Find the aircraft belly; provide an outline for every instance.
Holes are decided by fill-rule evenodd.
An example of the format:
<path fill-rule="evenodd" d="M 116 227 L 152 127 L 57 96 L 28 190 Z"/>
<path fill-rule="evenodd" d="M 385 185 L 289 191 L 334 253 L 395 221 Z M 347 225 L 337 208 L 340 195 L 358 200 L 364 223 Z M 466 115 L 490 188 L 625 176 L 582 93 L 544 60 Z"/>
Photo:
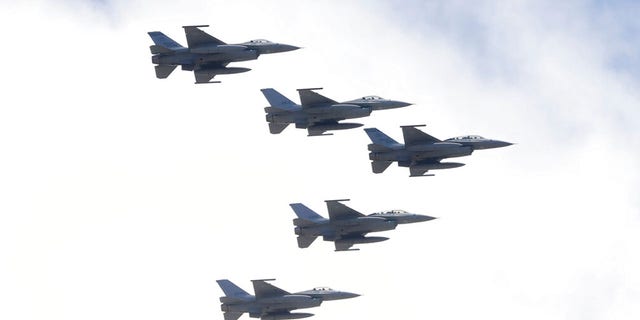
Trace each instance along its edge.
<path fill-rule="evenodd" d="M 296 309 L 317 307 L 323 302 L 319 299 L 315 299 L 309 296 L 303 295 L 289 295 L 285 296 L 261 299 L 260 303 L 263 305 L 263 309 L 265 312 L 269 312 L 269 310 Z"/>
<path fill-rule="evenodd" d="M 244 51 L 228 53 L 202 54 L 195 55 L 195 59 L 197 63 L 205 63 L 218 62 L 222 63 L 227 62 L 235 62 L 240 61 L 255 60 L 258 56 L 256 52 L 251 50 L 247 50 L 249 51 Z"/>
<path fill-rule="evenodd" d="M 362 233 L 383 231 L 392 230 L 396 228 L 398 222 L 384 220 L 380 219 L 380 221 L 369 221 L 365 222 L 355 225 L 347 226 L 343 226 L 339 227 L 340 233 L 343 234 Z"/>
<path fill-rule="evenodd" d="M 412 158 L 414 160 L 418 160 L 432 158 L 446 158 L 466 156 L 471 154 L 472 149 L 468 147 L 458 147 L 456 148 L 451 148 L 447 149 L 437 150 L 418 152 L 413 153 Z"/>

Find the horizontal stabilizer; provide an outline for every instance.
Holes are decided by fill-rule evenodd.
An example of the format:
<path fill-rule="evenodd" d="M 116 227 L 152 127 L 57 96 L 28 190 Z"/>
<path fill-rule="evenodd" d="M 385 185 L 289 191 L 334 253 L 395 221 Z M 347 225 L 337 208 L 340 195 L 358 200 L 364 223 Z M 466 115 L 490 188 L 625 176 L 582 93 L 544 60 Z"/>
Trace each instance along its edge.
<path fill-rule="evenodd" d="M 224 312 L 224 320 L 236 320 L 241 317 L 243 313 L 239 312 Z"/>
<path fill-rule="evenodd" d="M 297 237 L 298 247 L 301 248 L 306 248 L 310 246 L 316 239 L 318 237 L 314 236 L 299 236 Z"/>
<path fill-rule="evenodd" d="M 372 169 L 373 173 L 381 173 L 385 171 L 391 164 L 394 161 L 372 161 L 371 166 L 372 164 Z"/>
<path fill-rule="evenodd" d="M 290 123 L 269 123 L 269 129 L 271 134 L 278 134 L 282 132 Z"/>
<path fill-rule="evenodd" d="M 177 66 L 175 65 L 156 65 L 155 68 L 156 77 L 162 79 L 166 78 L 174 71 Z"/>

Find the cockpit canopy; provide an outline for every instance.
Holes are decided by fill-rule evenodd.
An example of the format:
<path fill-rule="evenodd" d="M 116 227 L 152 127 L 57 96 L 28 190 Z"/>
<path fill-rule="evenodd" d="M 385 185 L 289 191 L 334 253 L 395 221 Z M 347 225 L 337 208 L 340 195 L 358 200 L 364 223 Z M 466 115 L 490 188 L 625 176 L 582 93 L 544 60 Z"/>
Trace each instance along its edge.
<path fill-rule="evenodd" d="M 378 96 L 365 96 L 361 98 L 363 99 L 361 100 L 382 100 L 384 99 Z"/>
<path fill-rule="evenodd" d="M 467 136 L 461 136 L 448 139 L 446 139 L 447 141 L 464 140 L 487 140 L 483 137 L 478 135 L 469 135 Z"/>
<path fill-rule="evenodd" d="M 327 287 L 316 287 L 312 290 L 315 291 L 334 291 L 331 288 Z"/>
<path fill-rule="evenodd" d="M 263 39 L 257 39 L 249 41 L 250 44 L 262 44 L 271 43 L 270 41 Z"/>

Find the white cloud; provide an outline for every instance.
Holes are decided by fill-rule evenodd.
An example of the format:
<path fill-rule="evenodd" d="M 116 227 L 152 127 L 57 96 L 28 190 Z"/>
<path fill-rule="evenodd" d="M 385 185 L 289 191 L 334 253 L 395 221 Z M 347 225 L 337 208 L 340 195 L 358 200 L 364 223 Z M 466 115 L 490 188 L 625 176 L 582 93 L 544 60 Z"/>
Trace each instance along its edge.
<path fill-rule="evenodd" d="M 471 8 L 466 3 L 388 4 L 379 3 L 215 1 L 118 1 L 94 3 L 43 1 L 0 5 L 0 27 L 5 31 L 3 101 L 0 111 L 0 270 L 0 319 L 221 318 L 215 279 L 227 277 L 246 288 L 252 278 L 277 277 L 275 284 L 294 291 L 321 284 L 364 294 L 360 298 L 332 303 L 311 310 L 319 320 L 339 317 L 386 318 L 458 318 L 636 319 L 639 313 L 640 259 L 638 255 L 638 128 L 637 60 L 626 60 L 628 68 L 612 67 L 612 61 L 638 49 L 625 41 L 636 36 L 637 24 L 628 13 L 637 7 L 596 9 L 574 2 L 562 5 L 524 1 L 507 7 L 488 1 Z M 338 132 L 333 137 L 307 138 L 302 131 L 289 128 L 280 136 L 269 135 L 261 108 L 267 105 L 258 89 L 271 86 L 294 98 L 295 88 L 325 86 L 324 94 L 342 101 L 370 93 L 415 102 L 412 107 L 375 114 L 362 121 L 400 139 L 399 125 L 427 123 L 426 131 L 440 138 L 472 133 L 519 143 L 509 148 L 479 152 L 461 160 L 467 167 L 439 172 L 432 178 L 408 179 L 406 170 L 393 166 L 382 175 L 371 175 L 366 152 L 367 139 L 360 129 Z M 193 75 L 178 70 L 167 80 L 155 80 L 149 55 L 147 31 L 160 30 L 184 43 L 181 24 L 208 24 L 211 33 L 230 43 L 261 37 L 306 48 L 241 64 L 253 69 L 250 73 L 220 77 L 221 85 L 193 86 Z M 353 208 L 367 212 L 396 207 L 441 217 L 430 223 L 398 227 L 387 242 L 362 246 L 359 253 L 334 253 L 329 243 L 318 242 L 305 251 L 296 248 L 288 202 L 302 202 L 326 215 L 323 199 L 350 197 Z"/>

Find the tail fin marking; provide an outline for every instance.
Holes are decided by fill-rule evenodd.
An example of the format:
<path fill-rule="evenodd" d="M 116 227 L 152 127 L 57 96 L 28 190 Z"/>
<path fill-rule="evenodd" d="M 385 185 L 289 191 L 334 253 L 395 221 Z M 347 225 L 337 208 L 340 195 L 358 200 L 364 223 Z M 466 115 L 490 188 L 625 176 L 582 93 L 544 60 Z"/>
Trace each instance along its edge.
<path fill-rule="evenodd" d="M 401 145 L 396 141 L 385 134 L 376 128 L 366 128 L 365 131 L 373 143 L 375 145 L 382 146 L 391 149 Z"/>
<path fill-rule="evenodd" d="M 315 212 L 301 203 L 294 203 L 289 205 L 291 206 L 298 218 L 309 221 L 314 222 L 322 222 L 326 221 L 326 219 Z"/>
<path fill-rule="evenodd" d="M 161 32 L 155 31 L 147 32 L 155 44 L 155 46 L 150 46 L 153 54 L 154 48 L 155 47 L 155 50 L 162 50 L 161 48 L 167 50 L 172 51 L 185 48 L 178 43 Z"/>
<path fill-rule="evenodd" d="M 244 299 L 253 297 L 251 295 L 230 281 L 226 279 L 221 279 L 223 280 L 218 280 L 216 281 L 227 297 Z"/>
<path fill-rule="evenodd" d="M 266 89 L 261 89 L 261 91 L 272 107 L 275 108 L 288 111 L 300 110 L 299 106 L 289 99 L 277 91 L 271 88 L 264 88 Z"/>

